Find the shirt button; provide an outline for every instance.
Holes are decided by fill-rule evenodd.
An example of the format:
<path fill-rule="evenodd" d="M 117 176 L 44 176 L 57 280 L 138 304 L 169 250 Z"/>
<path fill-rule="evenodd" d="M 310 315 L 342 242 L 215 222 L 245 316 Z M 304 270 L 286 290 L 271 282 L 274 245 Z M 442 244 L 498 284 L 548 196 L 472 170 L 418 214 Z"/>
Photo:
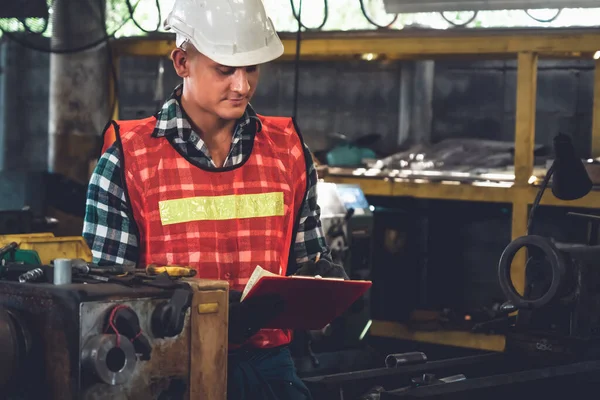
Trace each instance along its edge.
<path fill-rule="evenodd" d="M 231 275 L 228 271 L 226 274 L 225 272 L 225 278 L 228 279 L 232 276 Z"/>

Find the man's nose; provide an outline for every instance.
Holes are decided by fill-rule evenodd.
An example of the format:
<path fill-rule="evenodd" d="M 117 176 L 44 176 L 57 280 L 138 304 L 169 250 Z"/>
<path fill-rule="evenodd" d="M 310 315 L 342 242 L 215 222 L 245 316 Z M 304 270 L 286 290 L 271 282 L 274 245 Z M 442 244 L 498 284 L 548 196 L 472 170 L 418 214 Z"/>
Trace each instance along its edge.
<path fill-rule="evenodd" d="M 235 72 L 232 77 L 231 90 L 244 96 L 247 95 L 250 90 L 250 85 L 248 81 L 248 76 L 247 71 L 243 68 L 238 68 Z"/>

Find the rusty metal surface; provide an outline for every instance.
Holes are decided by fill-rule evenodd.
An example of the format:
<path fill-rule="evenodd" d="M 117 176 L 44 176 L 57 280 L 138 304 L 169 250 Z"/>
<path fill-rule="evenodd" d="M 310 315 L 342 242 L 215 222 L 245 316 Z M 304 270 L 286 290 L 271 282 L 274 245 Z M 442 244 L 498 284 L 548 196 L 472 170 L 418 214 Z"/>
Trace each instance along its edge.
<path fill-rule="evenodd" d="M 177 378 L 189 387 L 190 353 L 190 310 L 188 310 L 182 334 L 174 338 L 158 339 L 154 338 L 151 331 L 151 316 L 156 305 L 170 298 L 172 291 L 149 288 L 130 289 L 123 286 L 107 284 L 85 285 L 78 284 L 59 286 L 40 284 L 22 284 L 0 281 L 0 305 L 19 314 L 32 335 L 33 341 L 31 354 L 35 355 L 23 369 L 23 373 L 16 381 L 17 393 L 9 392 L 9 399 L 16 393 L 18 399 L 106 399 L 149 400 L 156 399 Z M 129 305 L 138 315 L 143 332 L 151 342 L 152 350 L 150 361 L 137 361 L 131 380 L 124 386 L 101 385 L 94 381 L 84 382 L 88 386 L 82 387 L 80 359 L 84 337 L 100 333 L 108 311 L 118 304 Z M 1 368 L 9 364 L 4 362 L 8 357 L 2 357 Z"/>
<path fill-rule="evenodd" d="M 16 371 L 14 369 L 17 359 L 18 354 L 17 351 L 16 334 L 14 325 L 9 315 L 4 308 L 0 307 L 0 384 L 0 388 L 4 387 L 10 380 L 12 376 Z"/>
<path fill-rule="evenodd" d="M 144 298 L 135 300 L 119 301 L 102 301 L 82 303 L 80 309 L 81 326 L 80 341 L 82 347 L 90 337 L 102 333 L 107 314 L 117 305 L 125 305 L 133 309 L 138 316 L 143 334 L 147 336 L 153 346 L 150 360 L 146 361 L 138 360 L 130 380 L 119 388 L 124 399 L 133 400 L 157 399 L 162 391 L 167 389 L 172 378 L 180 378 L 188 385 L 190 350 L 190 308 L 187 312 L 183 330 L 181 334 L 172 338 L 155 338 L 151 329 L 151 317 L 155 307 L 166 300 L 163 299 Z M 102 392 L 108 396 L 111 391 L 110 387 L 103 387 L 97 384 L 91 391 L 94 399 L 112 399 L 112 397 L 99 397 Z"/>

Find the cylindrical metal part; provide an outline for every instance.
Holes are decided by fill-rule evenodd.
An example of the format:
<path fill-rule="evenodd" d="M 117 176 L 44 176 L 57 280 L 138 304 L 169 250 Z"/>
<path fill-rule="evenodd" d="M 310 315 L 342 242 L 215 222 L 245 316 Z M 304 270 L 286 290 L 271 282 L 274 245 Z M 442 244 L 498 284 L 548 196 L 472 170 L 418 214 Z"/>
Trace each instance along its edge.
<path fill-rule="evenodd" d="M 109 93 L 111 70 L 108 47 L 105 40 L 106 0 L 54 0 L 52 18 L 52 48 L 55 52 L 50 55 L 49 133 L 48 160 L 50 172 L 62 175 L 79 183 L 87 184 L 89 177 L 90 161 L 96 159 L 101 140 L 101 134 L 111 115 Z"/>
<path fill-rule="evenodd" d="M 385 362 L 386 367 L 391 368 L 400 366 L 418 364 L 427 362 L 427 356 L 422 352 L 408 352 L 406 353 L 391 354 L 386 357 Z"/>
<path fill-rule="evenodd" d="M 463 374 L 459 374 L 457 375 L 449 376 L 444 378 L 440 378 L 439 380 L 445 383 L 451 383 L 466 380 L 466 376 Z"/>
<path fill-rule="evenodd" d="M 126 383 L 132 376 L 136 366 L 137 360 L 134 347 L 127 337 L 121 335 L 119 340 L 117 340 L 117 335 L 112 335 L 105 334 L 101 335 L 97 335 L 89 339 L 82 351 L 82 364 L 88 371 L 96 375 L 105 383 L 111 385 L 120 385 Z"/>
<path fill-rule="evenodd" d="M 54 270 L 53 279 L 55 285 L 61 285 L 68 284 L 72 283 L 72 259 L 54 259 Z"/>

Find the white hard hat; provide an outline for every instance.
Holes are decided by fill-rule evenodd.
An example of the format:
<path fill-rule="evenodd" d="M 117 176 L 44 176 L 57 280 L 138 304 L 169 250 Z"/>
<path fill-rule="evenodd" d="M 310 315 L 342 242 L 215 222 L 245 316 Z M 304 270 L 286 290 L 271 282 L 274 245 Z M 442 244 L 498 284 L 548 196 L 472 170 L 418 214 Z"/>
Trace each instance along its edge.
<path fill-rule="evenodd" d="M 176 32 L 178 47 L 184 40 L 189 40 L 198 51 L 219 64 L 235 67 L 261 64 L 274 60 L 283 54 L 283 45 L 275 30 L 271 19 L 267 17 L 262 0 L 175 0 L 173 8 L 164 22 L 164 28 Z"/>

